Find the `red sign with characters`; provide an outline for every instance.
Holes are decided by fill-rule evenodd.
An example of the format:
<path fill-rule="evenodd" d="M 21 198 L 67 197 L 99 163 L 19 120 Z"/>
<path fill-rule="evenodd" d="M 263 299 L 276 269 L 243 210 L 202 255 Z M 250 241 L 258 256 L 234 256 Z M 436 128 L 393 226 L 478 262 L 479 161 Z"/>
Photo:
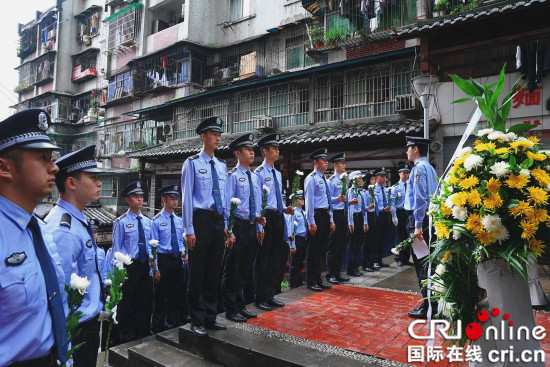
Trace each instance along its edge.
<path fill-rule="evenodd" d="M 83 70 L 80 64 L 73 69 L 73 79 L 74 81 L 79 80 L 86 78 L 86 79 L 90 79 L 94 77 L 97 77 L 97 70 L 89 68 Z"/>
<path fill-rule="evenodd" d="M 522 87 L 518 85 L 516 88 L 516 92 L 517 92 L 512 101 L 512 107 L 515 109 L 521 106 L 522 104 L 526 106 L 536 105 L 540 105 L 541 95 L 542 86 L 538 86 L 534 91 L 530 92 L 526 87 Z"/>

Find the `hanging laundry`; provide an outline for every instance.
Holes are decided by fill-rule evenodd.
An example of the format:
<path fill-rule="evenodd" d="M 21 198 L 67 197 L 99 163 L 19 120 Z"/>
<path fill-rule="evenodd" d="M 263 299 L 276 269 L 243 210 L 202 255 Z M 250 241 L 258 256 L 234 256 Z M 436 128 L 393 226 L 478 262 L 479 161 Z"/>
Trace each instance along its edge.
<path fill-rule="evenodd" d="M 534 91 L 542 81 L 545 71 L 550 70 L 550 57 L 545 57 L 548 52 L 547 51 L 545 45 L 547 41 L 539 42 L 539 39 L 520 44 L 516 50 L 516 68 L 520 70 L 523 80 L 527 80 L 527 87 L 530 92 Z"/>
<path fill-rule="evenodd" d="M 167 63 L 166 57 L 164 55 L 162 58 L 162 66 L 165 70 L 166 69 Z"/>

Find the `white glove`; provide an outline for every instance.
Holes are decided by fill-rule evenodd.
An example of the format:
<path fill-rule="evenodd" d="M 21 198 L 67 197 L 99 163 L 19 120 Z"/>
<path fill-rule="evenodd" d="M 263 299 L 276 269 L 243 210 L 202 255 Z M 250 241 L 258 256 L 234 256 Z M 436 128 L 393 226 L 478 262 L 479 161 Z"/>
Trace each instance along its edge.
<path fill-rule="evenodd" d="M 392 219 L 393 224 L 396 226 L 398 226 L 398 220 L 396 216 L 393 216 Z"/>

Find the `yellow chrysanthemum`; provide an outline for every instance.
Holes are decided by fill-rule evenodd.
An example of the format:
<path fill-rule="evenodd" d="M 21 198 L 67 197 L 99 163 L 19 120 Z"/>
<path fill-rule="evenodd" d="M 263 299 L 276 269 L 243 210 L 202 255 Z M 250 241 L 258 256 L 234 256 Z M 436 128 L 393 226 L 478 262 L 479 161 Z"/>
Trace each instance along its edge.
<path fill-rule="evenodd" d="M 501 183 L 499 179 L 496 179 L 492 177 L 488 182 L 487 180 L 487 184 L 486 186 L 489 191 L 493 193 L 498 192 L 499 189 L 501 185 Z"/>
<path fill-rule="evenodd" d="M 474 142 L 474 146 L 481 145 L 479 144 L 484 144 L 482 140 L 477 140 Z"/>
<path fill-rule="evenodd" d="M 546 188 L 550 183 L 550 176 L 543 170 L 539 168 L 535 168 L 531 170 L 531 174 L 536 181 L 538 182 L 541 187 Z"/>
<path fill-rule="evenodd" d="M 459 183 L 460 182 L 460 178 L 453 175 L 450 175 L 446 182 L 451 185 L 455 185 Z"/>
<path fill-rule="evenodd" d="M 523 232 L 521 236 L 522 238 L 527 239 L 531 239 L 534 235 L 538 228 L 538 223 L 535 223 L 531 221 L 526 220 L 522 220 L 520 223 L 520 227 L 522 228 Z"/>
<path fill-rule="evenodd" d="M 527 190 L 529 194 L 528 196 L 530 201 L 532 201 L 537 205 L 546 205 L 548 201 L 548 193 L 542 189 L 541 188 L 533 187 L 528 187 Z"/>
<path fill-rule="evenodd" d="M 498 193 L 493 193 L 484 199 L 484 205 L 487 209 L 491 210 L 496 209 L 501 207 L 503 203 L 502 199 Z"/>
<path fill-rule="evenodd" d="M 540 255 L 543 251 L 543 249 L 547 246 L 543 244 L 543 241 L 535 239 L 536 238 L 531 238 L 528 242 L 528 247 L 537 254 Z"/>
<path fill-rule="evenodd" d="M 530 179 L 526 176 L 521 174 L 519 175 L 514 175 L 512 174 L 506 182 L 505 180 L 505 184 L 511 188 L 522 189 L 528 184 L 529 180 Z"/>
<path fill-rule="evenodd" d="M 489 151 L 491 147 L 492 148 L 494 149 L 496 148 L 496 144 L 492 143 L 484 143 L 476 145 L 474 149 L 478 152 Z"/>
<path fill-rule="evenodd" d="M 450 231 L 449 230 L 445 224 L 441 222 L 435 224 L 435 231 L 438 238 L 446 238 L 448 239 L 450 235 Z"/>
<path fill-rule="evenodd" d="M 443 257 L 443 261 L 446 262 L 450 259 L 451 256 L 451 252 L 449 251 L 445 253 Z"/>
<path fill-rule="evenodd" d="M 479 232 L 475 234 L 476 237 L 479 242 L 485 246 L 487 246 L 495 242 L 495 236 L 490 232 L 482 230 L 482 231 Z"/>
<path fill-rule="evenodd" d="M 470 175 L 469 177 L 462 180 L 459 184 L 460 187 L 464 189 L 469 189 L 479 184 L 479 179 L 473 175 Z"/>
<path fill-rule="evenodd" d="M 532 141 L 528 140 L 523 140 L 521 141 L 517 141 L 510 143 L 510 147 L 517 153 L 518 149 L 522 147 L 524 151 L 527 148 L 531 148 L 534 144 Z"/>
<path fill-rule="evenodd" d="M 449 207 L 448 209 L 444 201 L 442 201 L 440 207 L 441 207 L 441 211 L 444 216 L 450 216 L 452 213 L 452 211 Z"/>
<path fill-rule="evenodd" d="M 452 203 L 457 206 L 461 206 L 461 207 L 465 206 L 467 201 L 468 195 L 466 192 L 457 192 L 452 198 Z"/>
<path fill-rule="evenodd" d="M 542 222 L 546 222 L 548 219 L 548 214 L 546 210 L 541 208 L 535 208 L 531 214 L 527 216 L 526 215 L 526 220 L 534 223 L 538 224 Z"/>
<path fill-rule="evenodd" d="M 475 234 L 480 232 L 483 231 L 482 217 L 479 214 L 473 213 L 471 214 L 470 214 L 466 222 L 465 228 L 472 233 Z"/>
<path fill-rule="evenodd" d="M 509 151 L 510 149 L 506 147 L 502 147 L 504 148 L 499 148 L 495 150 L 496 152 L 496 154 L 501 155 L 509 153 Z"/>
<path fill-rule="evenodd" d="M 547 157 L 545 154 L 541 153 L 534 153 L 530 151 L 527 151 L 526 156 L 527 154 L 527 157 L 532 159 L 536 161 L 544 161 Z"/>
<path fill-rule="evenodd" d="M 539 141 L 538 137 L 534 136 L 529 136 L 527 139 L 535 144 L 538 144 L 539 142 Z"/>
<path fill-rule="evenodd" d="M 468 194 L 467 200 L 468 204 L 472 207 L 476 207 L 480 206 L 482 202 L 481 197 L 478 191 L 476 190 L 471 190 Z"/>
<path fill-rule="evenodd" d="M 471 155 L 471 153 L 467 153 L 460 157 L 455 160 L 454 165 L 456 167 L 460 168 L 460 166 L 462 166 L 467 158 Z"/>
<path fill-rule="evenodd" d="M 514 207 L 509 209 L 509 212 L 514 218 L 520 215 L 522 215 L 527 216 L 532 215 L 534 208 L 526 201 L 519 200 L 519 204 L 518 205 Z"/>

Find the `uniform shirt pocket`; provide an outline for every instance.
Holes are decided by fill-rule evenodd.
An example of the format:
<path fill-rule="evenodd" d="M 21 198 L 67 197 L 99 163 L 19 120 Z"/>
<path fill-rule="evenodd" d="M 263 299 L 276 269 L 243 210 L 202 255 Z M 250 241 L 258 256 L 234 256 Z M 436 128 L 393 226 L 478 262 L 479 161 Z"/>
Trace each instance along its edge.
<path fill-rule="evenodd" d="M 166 224 L 168 225 L 163 226 L 159 226 L 159 235 L 161 243 L 165 244 L 166 243 L 170 244 L 171 236 L 171 230 L 170 225 Z"/>
<path fill-rule="evenodd" d="M 45 295 L 39 291 L 40 287 L 38 276 L 38 264 L 27 259 L 24 263 L 19 266 L 9 267 L 0 272 L 0 313 L 3 317 L 8 318 L 28 312 L 34 311 L 43 299 Z"/>
<path fill-rule="evenodd" d="M 131 248 L 132 244 L 136 243 L 138 239 L 138 231 L 137 224 L 130 227 L 125 226 L 124 229 L 125 234 L 124 239 L 125 244 L 130 248 Z"/>

